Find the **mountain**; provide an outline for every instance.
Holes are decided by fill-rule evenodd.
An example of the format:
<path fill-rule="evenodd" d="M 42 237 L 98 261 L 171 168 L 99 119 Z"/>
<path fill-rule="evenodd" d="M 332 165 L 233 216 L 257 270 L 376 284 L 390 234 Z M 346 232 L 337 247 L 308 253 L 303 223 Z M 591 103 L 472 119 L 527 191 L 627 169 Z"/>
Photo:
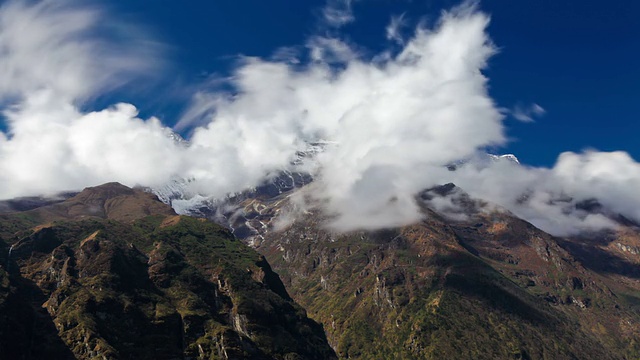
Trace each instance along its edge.
<path fill-rule="evenodd" d="M 310 317 L 323 324 L 330 343 L 340 358 L 471 359 L 631 359 L 640 356 L 640 284 L 637 273 L 640 266 L 640 231 L 632 224 L 622 224 L 620 230 L 569 238 L 554 237 L 507 212 L 486 206 L 486 202 L 471 198 L 453 183 L 423 191 L 417 198 L 425 215 L 425 221 L 409 226 L 379 231 L 357 231 L 344 234 L 334 233 L 325 228 L 321 211 L 308 212 L 285 227 L 273 227 L 275 218 L 293 207 L 289 200 L 293 191 L 272 197 L 245 197 L 236 203 L 237 211 L 259 234 L 248 233 L 244 240 L 265 256 L 282 278 L 291 296 L 309 312 Z M 435 211 L 430 203 L 437 198 L 448 198 L 461 213 L 444 215 Z"/>
<path fill-rule="evenodd" d="M 293 297 L 310 312 L 311 317 L 325 324 L 330 342 L 342 358 L 395 358 L 542 359 L 614 359 L 637 358 L 639 353 L 640 287 L 637 282 L 639 259 L 614 255 L 594 261 L 597 253 L 582 248 L 594 258 L 588 262 L 567 244 L 576 244 L 576 239 L 558 239 L 507 213 L 478 213 L 464 221 L 445 218 L 424 207 L 428 217 L 420 224 L 384 231 L 335 234 L 323 229 L 316 216 L 309 215 L 281 231 L 266 234 L 258 250 L 263 253 L 281 275 Z M 631 256 L 638 245 L 638 230 L 627 229 L 626 244 L 610 246 Z M 607 264 L 605 268 L 593 268 L 597 262 Z"/>
<path fill-rule="evenodd" d="M 494 161 L 500 161 L 505 160 L 510 161 L 517 164 L 521 164 L 520 163 L 518 159 L 515 155 L 511 154 L 498 155 L 488 154 L 489 157 Z"/>
<path fill-rule="evenodd" d="M 508 162 L 516 164 L 520 164 L 519 160 L 516 156 L 512 154 L 508 154 L 498 155 L 486 153 L 478 153 L 474 155 L 474 156 L 456 161 L 447 165 L 447 168 L 452 171 L 454 171 L 458 168 L 467 164 L 472 163 L 477 166 L 485 167 L 493 163 Z"/>
<path fill-rule="evenodd" d="M 61 202 L 78 194 L 74 192 L 67 192 L 65 193 L 61 193 L 50 197 L 44 196 L 24 197 L 7 200 L 0 200 L 0 214 L 7 213 L 31 210 L 36 208 Z"/>
<path fill-rule="evenodd" d="M 620 228 L 564 238 L 552 236 L 510 213 L 480 199 L 473 199 L 453 183 L 424 190 L 416 198 L 426 216 L 424 221 L 408 226 L 377 231 L 360 231 L 343 234 L 330 231 L 325 226 L 325 215 L 319 210 L 297 214 L 286 227 L 277 218 L 296 211 L 291 199 L 296 192 L 307 191 L 310 177 L 300 181 L 273 181 L 225 199 L 203 201 L 194 207 L 183 207 L 182 211 L 210 218 L 231 228 L 234 234 L 263 254 L 281 276 L 290 295 L 308 310 L 310 317 L 323 324 L 329 341 L 340 358 L 377 359 L 381 358 L 540 359 L 632 359 L 640 355 L 640 225 L 603 207 L 596 199 L 573 204 L 582 212 L 602 215 L 619 224 Z M 469 163 L 480 167 L 503 161 L 519 163 L 514 155 L 480 154 L 447 166 L 452 171 Z M 443 202 L 455 205 L 448 209 L 442 209 Z"/>
<path fill-rule="evenodd" d="M 292 300 L 280 279 L 263 257 L 236 239 L 227 229 L 206 220 L 180 216 L 150 193 L 113 183 L 86 189 L 65 201 L 25 211 L 0 215 L 0 357 L 4 359 L 168 359 L 207 358 L 234 359 L 330 359 L 336 356 L 328 344 L 322 326 L 306 317 L 306 311 Z"/>

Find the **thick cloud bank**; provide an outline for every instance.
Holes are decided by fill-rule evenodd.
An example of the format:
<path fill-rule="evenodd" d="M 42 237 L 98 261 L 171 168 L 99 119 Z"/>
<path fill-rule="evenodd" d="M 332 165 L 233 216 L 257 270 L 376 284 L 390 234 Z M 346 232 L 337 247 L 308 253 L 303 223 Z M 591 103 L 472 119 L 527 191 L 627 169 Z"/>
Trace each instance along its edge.
<path fill-rule="evenodd" d="M 505 160 L 479 165 L 470 163 L 449 174 L 442 174 L 441 181 L 452 181 L 474 197 L 489 200 L 508 209 L 520 217 L 529 221 L 538 227 L 556 235 L 565 235 L 616 227 L 616 223 L 612 220 L 621 215 L 635 221 L 640 221 L 640 196 L 637 190 L 640 185 L 640 165 L 625 152 L 602 152 L 588 151 L 581 154 L 566 152 L 560 155 L 554 167 L 550 169 L 528 167 Z"/>
<path fill-rule="evenodd" d="M 421 216 L 413 197 L 422 189 L 452 180 L 471 194 L 502 205 L 543 228 L 558 234 L 612 226 L 605 217 L 580 210 L 575 204 L 594 198 L 614 211 L 640 221 L 639 198 L 633 195 L 640 179 L 640 165 L 623 153 L 562 154 L 553 169 L 535 169 L 501 161 L 480 166 L 472 162 L 452 172 L 445 165 L 473 156 L 485 147 L 504 144 L 503 115 L 487 93 L 487 80 L 481 72 L 495 49 L 485 31 L 490 19 L 468 2 L 442 15 L 436 25 L 418 27 L 410 38 L 402 38 L 397 29 L 406 22 L 401 18 L 392 19 L 388 30 L 389 51 L 366 57 L 355 47 L 336 37 L 313 37 L 307 42 L 306 61 L 289 54 L 286 60 L 243 59 L 229 81 L 234 92 L 202 91 L 196 95 L 191 108 L 177 127 L 192 129 L 188 145 L 174 141 L 159 119 L 139 119 L 135 106 L 121 103 L 100 111 L 82 112 L 78 106 L 85 100 L 163 69 L 153 59 L 162 58 L 158 46 L 141 36 L 113 37 L 125 27 L 129 35 L 137 30 L 105 19 L 100 9 L 71 7 L 67 1 L 7 2 L 0 8 L 0 67 L 4 75 L 0 82 L 0 98 L 8 130 L 0 135 L 0 198 L 58 192 L 116 180 L 128 185 L 160 186 L 177 177 L 194 180 L 188 183 L 193 194 L 217 198 L 255 186 L 284 169 L 312 172 L 316 180 L 306 194 L 313 204 L 320 204 L 332 220 L 331 226 L 339 230 L 386 227 L 411 223 Z M 323 15 L 338 25 L 352 20 L 350 1 L 332 2 Z M 329 145 L 312 162 L 295 163 L 296 154 L 320 139 Z M 100 23 L 114 24 L 109 29 L 95 28 Z M 337 3 L 347 6 L 336 12 Z"/>
<path fill-rule="evenodd" d="M 334 226 L 340 228 L 393 226 L 418 219 L 420 215 L 412 196 L 430 182 L 430 169 L 467 156 L 475 152 L 478 148 L 503 141 L 501 116 L 486 92 L 486 79 L 480 71 L 494 50 L 484 31 L 489 18 L 466 7 L 444 15 L 433 29 L 420 28 L 399 52 L 381 54 L 372 60 L 359 57 L 349 46 L 337 39 L 315 39 L 310 50 L 315 61 L 303 67 L 257 59 L 246 59 L 235 75 L 233 83 L 238 92 L 235 96 L 209 95 L 209 101 L 199 101 L 197 113 L 213 113 L 211 124 L 195 130 L 192 141 L 194 147 L 215 148 L 215 154 L 231 154 L 238 158 L 222 162 L 218 157 L 210 159 L 210 168 L 234 167 L 229 176 L 241 175 L 234 183 L 287 165 L 295 151 L 304 148 L 306 142 L 329 140 L 333 142 L 317 159 L 317 168 L 313 169 L 317 182 L 314 197 L 324 203 L 330 214 L 338 216 Z M 198 175 L 202 191 L 219 187 L 219 173 Z"/>

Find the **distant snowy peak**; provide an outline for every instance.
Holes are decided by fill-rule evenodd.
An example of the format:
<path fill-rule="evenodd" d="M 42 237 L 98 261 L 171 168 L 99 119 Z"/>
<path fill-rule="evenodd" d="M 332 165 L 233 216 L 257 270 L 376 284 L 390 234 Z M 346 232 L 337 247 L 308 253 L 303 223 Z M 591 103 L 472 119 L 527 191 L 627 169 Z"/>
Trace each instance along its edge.
<path fill-rule="evenodd" d="M 271 198 L 303 186 L 311 182 L 313 178 L 311 174 L 317 165 L 315 157 L 336 143 L 324 140 L 308 141 L 301 151 L 296 152 L 289 165 L 289 169 L 284 169 L 271 175 L 256 187 L 245 189 L 237 193 L 233 193 L 221 198 L 215 198 L 197 193 L 197 179 L 177 176 L 165 184 L 147 189 L 147 191 L 154 194 L 163 202 L 171 206 L 179 214 L 209 217 L 214 216 L 222 208 L 231 203 L 236 202 L 240 199 L 257 197 L 264 198 Z M 180 146 L 188 147 L 190 143 L 178 134 L 167 128 L 164 134 Z"/>
<path fill-rule="evenodd" d="M 169 138 L 173 140 L 177 145 L 185 146 L 189 146 L 189 142 L 182 137 L 182 136 L 168 128 L 164 128 L 165 135 Z"/>
<path fill-rule="evenodd" d="M 190 194 L 189 185 L 193 180 L 189 179 L 181 178 L 176 177 L 167 183 L 161 186 L 159 186 L 149 189 L 149 191 L 157 196 L 162 202 L 166 204 L 171 205 L 173 200 L 178 199 L 183 199 L 192 197 L 196 194 Z"/>
<path fill-rule="evenodd" d="M 516 156 L 512 154 L 506 154 L 500 155 L 484 153 L 478 153 L 473 156 L 453 162 L 447 165 L 447 168 L 452 171 L 454 171 L 460 167 L 469 164 L 483 168 L 491 165 L 497 163 L 509 163 L 519 165 L 521 164 Z"/>
<path fill-rule="evenodd" d="M 335 142 L 324 140 L 316 140 L 318 141 L 306 142 L 306 147 L 304 150 L 296 152 L 296 158 L 292 161 L 291 165 L 297 166 L 304 165 L 311 161 L 312 162 L 314 161 L 317 155 L 324 152 L 330 147 L 337 145 L 337 143 Z"/>
<path fill-rule="evenodd" d="M 517 164 L 521 164 L 520 163 L 518 159 L 515 155 L 511 154 L 497 155 L 491 154 L 487 154 L 491 160 L 496 161 L 500 161 L 505 160 L 513 162 Z"/>

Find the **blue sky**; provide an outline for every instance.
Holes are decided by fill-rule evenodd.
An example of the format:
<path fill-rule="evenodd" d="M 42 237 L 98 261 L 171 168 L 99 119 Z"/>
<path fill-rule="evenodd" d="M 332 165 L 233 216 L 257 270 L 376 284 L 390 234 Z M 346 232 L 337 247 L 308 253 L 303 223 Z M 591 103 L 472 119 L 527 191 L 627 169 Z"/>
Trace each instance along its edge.
<path fill-rule="evenodd" d="M 626 150 L 636 159 L 640 159 L 640 147 L 635 137 L 640 131 L 638 116 L 640 109 L 640 61 L 640 24 L 637 20 L 640 2 L 629 0 L 617 0 L 608 2 L 536 0 L 524 1 L 486 0 L 480 2 L 480 8 L 491 15 L 489 34 L 501 51 L 493 57 L 485 74 L 490 78 L 490 95 L 504 108 L 527 107 L 536 102 L 546 110 L 546 115 L 535 118 L 535 123 L 521 123 L 511 117 L 506 120 L 507 134 L 511 139 L 507 147 L 495 151 L 515 153 L 526 164 L 551 166 L 562 151 L 580 151 L 590 147 L 603 151 Z M 215 1 L 193 0 L 188 2 L 139 0 L 113 2 L 113 14 L 144 25 L 156 38 L 168 45 L 173 68 L 167 83 L 158 86 L 172 87 L 173 82 L 194 84 L 213 74 L 226 76 L 233 67 L 238 55 L 267 57 L 282 46 L 302 46 L 311 35 L 335 32 L 320 21 L 324 1 L 231 1 L 227 0 Z M 340 35 L 374 54 L 390 45 L 385 36 L 385 28 L 392 15 L 404 14 L 408 33 L 420 21 L 435 21 L 441 11 L 459 3 L 455 1 L 360 0 L 353 3 L 354 21 L 339 29 Z M 158 89 L 135 96 L 127 94 L 123 100 L 133 101 L 143 112 L 160 116 L 168 123 L 175 122 L 186 99 L 170 95 L 158 98 Z"/>

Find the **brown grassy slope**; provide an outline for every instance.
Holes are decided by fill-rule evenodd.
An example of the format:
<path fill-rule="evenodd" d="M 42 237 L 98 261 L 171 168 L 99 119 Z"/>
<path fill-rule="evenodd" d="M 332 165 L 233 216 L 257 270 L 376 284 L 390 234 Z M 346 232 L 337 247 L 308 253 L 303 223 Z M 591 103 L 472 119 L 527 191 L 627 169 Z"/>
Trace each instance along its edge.
<path fill-rule="evenodd" d="M 61 203 L 43 207 L 28 211 L 23 214 L 36 218 L 41 224 L 56 220 L 75 220 L 93 217 L 128 222 L 151 215 L 175 215 L 174 211 L 168 206 L 159 201 L 156 196 L 139 189 L 132 189 L 118 183 L 108 183 L 100 186 L 87 188 L 75 196 Z"/>

